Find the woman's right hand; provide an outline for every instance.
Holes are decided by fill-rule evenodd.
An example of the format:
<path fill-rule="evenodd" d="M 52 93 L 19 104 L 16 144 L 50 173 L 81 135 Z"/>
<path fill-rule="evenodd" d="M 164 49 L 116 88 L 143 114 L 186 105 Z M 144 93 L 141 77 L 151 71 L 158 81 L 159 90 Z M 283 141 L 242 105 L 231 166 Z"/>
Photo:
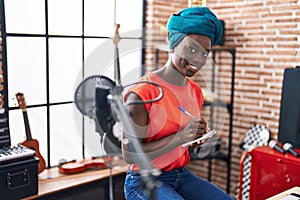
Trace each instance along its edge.
<path fill-rule="evenodd" d="M 185 144 L 183 143 L 189 142 L 193 140 L 201 137 L 209 130 L 207 126 L 207 122 L 201 117 L 202 118 L 192 118 L 188 123 L 185 128 L 182 129 L 182 131 L 180 131 L 179 136 L 180 144 Z M 200 142 L 199 140 L 199 144 L 202 144 L 201 140 Z"/>
<path fill-rule="evenodd" d="M 199 133 L 200 132 L 199 129 L 201 122 L 201 118 L 192 118 L 188 123 L 182 130 L 178 132 L 178 137 L 180 144 L 184 144 L 185 143 L 194 140 L 195 138 Z"/>

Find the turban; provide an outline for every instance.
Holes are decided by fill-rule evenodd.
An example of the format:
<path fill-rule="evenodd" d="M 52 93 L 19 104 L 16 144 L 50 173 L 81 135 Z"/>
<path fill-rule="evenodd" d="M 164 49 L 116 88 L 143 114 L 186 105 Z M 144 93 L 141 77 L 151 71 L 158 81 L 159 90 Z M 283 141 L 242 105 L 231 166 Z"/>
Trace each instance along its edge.
<path fill-rule="evenodd" d="M 216 44 L 220 39 L 222 35 L 223 31 L 223 27 L 221 22 L 217 18 L 214 13 L 210 11 L 207 7 L 190 7 L 192 8 L 187 8 L 180 11 L 179 13 L 171 15 L 168 22 L 167 26 L 168 34 L 168 38 L 170 42 L 170 49 L 174 48 L 187 34 L 199 34 L 208 36 L 211 40 L 212 45 Z"/>

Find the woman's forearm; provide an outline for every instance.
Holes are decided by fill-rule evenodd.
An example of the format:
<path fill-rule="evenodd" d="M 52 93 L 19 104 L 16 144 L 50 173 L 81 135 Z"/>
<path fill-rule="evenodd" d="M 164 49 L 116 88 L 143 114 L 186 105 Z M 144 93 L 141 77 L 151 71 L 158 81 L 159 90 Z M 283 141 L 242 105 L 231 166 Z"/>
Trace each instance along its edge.
<path fill-rule="evenodd" d="M 159 140 L 151 142 L 141 143 L 141 145 L 145 154 L 149 157 L 150 160 L 152 160 L 172 150 L 180 145 L 180 142 L 176 136 L 176 133 L 173 134 Z M 123 158 L 124 156 L 126 162 L 129 163 L 133 163 L 133 159 L 132 156 L 134 156 L 134 152 L 128 152 L 126 145 L 126 144 L 123 143 Z"/>

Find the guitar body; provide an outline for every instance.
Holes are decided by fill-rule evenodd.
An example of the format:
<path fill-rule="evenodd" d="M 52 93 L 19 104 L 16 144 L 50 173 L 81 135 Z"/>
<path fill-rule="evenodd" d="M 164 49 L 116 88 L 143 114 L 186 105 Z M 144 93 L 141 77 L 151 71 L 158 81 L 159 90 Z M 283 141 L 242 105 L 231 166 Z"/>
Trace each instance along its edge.
<path fill-rule="evenodd" d="M 112 159 L 111 157 L 107 157 L 105 158 L 94 158 L 78 160 L 70 161 L 71 162 L 64 161 L 59 164 L 58 169 L 59 167 L 59 172 L 67 174 L 72 174 L 85 171 L 85 170 L 101 168 L 108 168 L 108 167 L 107 163 L 112 161 Z"/>
<path fill-rule="evenodd" d="M 34 139 L 30 139 L 32 140 L 26 140 L 21 143 L 21 145 L 25 146 L 26 147 L 35 151 L 36 153 L 36 157 L 40 158 L 39 159 L 39 162 L 38 173 L 41 173 L 46 167 L 46 163 L 44 159 L 39 150 L 39 144 L 38 140 Z"/>
<path fill-rule="evenodd" d="M 24 122 L 26 135 L 26 140 L 21 143 L 22 145 L 35 151 L 36 153 L 36 157 L 40 158 L 39 159 L 39 162 L 38 173 L 41 173 L 46 167 L 46 163 L 44 159 L 39 150 L 39 144 L 38 140 L 32 138 L 29 123 L 27 112 L 27 107 L 25 101 L 25 99 L 22 93 L 17 93 L 16 96 L 19 106 L 21 109 L 23 113 Z"/>

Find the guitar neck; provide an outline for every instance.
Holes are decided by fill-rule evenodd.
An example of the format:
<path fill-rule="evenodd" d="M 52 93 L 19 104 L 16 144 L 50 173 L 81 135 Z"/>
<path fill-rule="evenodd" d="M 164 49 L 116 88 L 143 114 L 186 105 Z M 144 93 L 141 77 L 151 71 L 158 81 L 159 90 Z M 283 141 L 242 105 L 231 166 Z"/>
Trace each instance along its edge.
<path fill-rule="evenodd" d="M 115 72 L 114 70 L 115 78 L 115 80 L 118 86 L 119 85 L 121 84 L 120 77 L 120 68 L 119 57 L 119 53 L 117 45 L 115 45 L 115 55 L 114 68 Z"/>
<path fill-rule="evenodd" d="M 120 85 L 121 84 L 120 71 L 119 54 L 118 48 L 118 44 L 120 40 L 119 33 L 118 29 L 119 31 L 120 26 L 119 24 L 115 24 L 115 33 L 114 35 L 113 42 L 115 46 L 114 51 L 115 49 L 114 56 L 115 60 L 114 61 L 114 70 L 115 78 L 114 76 L 117 85 Z"/>
<path fill-rule="evenodd" d="M 31 132 L 30 128 L 29 123 L 27 112 L 26 110 L 23 110 L 23 115 L 25 128 L 26 134 L 26 140 L 28 140 L 28 141 L 32 140 Z"/>

